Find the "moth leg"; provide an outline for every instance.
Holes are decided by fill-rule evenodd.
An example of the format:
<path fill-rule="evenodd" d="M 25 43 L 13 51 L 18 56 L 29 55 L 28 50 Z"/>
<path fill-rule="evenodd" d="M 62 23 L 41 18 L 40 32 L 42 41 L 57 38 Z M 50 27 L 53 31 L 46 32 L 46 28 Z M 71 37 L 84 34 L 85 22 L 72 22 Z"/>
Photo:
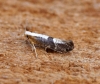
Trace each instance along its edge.
<path fill-rule="evenodd" d="M 49 47 L 50 46 L 46 46 L 45 49 L 46 52 L 47 50 Z"/>
<path fill-rule="evenodd" d="M 32 52 L 34 49 L 35 53 L 36 59 L 37 57 L 37 53 L 36 48 L 33 41 L 30 39 L 27 40 L 32 48 Z"/>
<path fill-rule="evenodd" d="M 34 49 L 36 57 L 37 59 L 37 53 L 36 48 L 34 44 L 33 42 L 32 52 L 34 47 Z"/>
<path fill-rule="evenodd" d="M 46 48 L 45 46 L 45 51 L 48 52 L 54 52 L 54 50 L 49 47 L 51 46 L 47 46 Z"/>

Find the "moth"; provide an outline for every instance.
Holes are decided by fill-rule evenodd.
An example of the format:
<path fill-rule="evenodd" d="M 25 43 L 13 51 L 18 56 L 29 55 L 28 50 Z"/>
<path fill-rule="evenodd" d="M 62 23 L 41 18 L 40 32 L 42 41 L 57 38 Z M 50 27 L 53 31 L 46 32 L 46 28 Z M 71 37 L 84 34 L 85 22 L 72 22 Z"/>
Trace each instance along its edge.
<path fill-rule="evenodd" d="M 26 30 L 25 33 L 26 38 L 27 36 L 28 41 L 30 44 L 32 48 L 32 51 L 34 48 L 35 52 L 37 58 L 37 54 L 35 46 L 37 45 L 43 48 L 48 52 L 49 51 L 53 51 L 63 53 L 64 52 L 68 52 L 74 49 L 74 44 L 72 40 L 67 40 L 67 41 L 55 38 L 45 35 L 31 32 Z"/>

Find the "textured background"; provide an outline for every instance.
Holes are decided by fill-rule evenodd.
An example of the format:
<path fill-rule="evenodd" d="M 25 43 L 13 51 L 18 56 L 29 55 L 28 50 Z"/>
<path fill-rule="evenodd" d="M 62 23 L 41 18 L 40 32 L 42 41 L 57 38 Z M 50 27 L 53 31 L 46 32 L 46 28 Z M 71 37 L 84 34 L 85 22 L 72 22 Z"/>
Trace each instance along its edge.
<path fill-rule="evenodd" d="M 0 84 L 100 84 L 100 0 L 0 0 Z M 70 39 L 74 41 L 75 46 L 74 50 L 68 53 L 61 54 L 59 53 L 47 53 L 42 49 L 37 48 L 38 57 L 36 60 L 34 52 L 32 52 L 31 47 L 26 43 L 26 39 L 24 35 L 26 22 L 27 23 L 29 30 L 35 32 L 45 34 L 54 37 L 66 40 Z"/>

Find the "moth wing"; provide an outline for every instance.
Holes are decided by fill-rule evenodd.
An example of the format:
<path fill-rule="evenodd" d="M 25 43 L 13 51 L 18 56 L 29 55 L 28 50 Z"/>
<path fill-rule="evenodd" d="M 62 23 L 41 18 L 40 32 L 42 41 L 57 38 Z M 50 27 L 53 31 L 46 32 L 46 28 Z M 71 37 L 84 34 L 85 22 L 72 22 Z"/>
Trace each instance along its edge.
<path fill-rule="evenodd" d="M 59 39 L 55 38 L 53 39 L 55 46 L 55 51 L 60 52 L 64 52 L 65 51 L 65 47 L 66 41 Z"/>

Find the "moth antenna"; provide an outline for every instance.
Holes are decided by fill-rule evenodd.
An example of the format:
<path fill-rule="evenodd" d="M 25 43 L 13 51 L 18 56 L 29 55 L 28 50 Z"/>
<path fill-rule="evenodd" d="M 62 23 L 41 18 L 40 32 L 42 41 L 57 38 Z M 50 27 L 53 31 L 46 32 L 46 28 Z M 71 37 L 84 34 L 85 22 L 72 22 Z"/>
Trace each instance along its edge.
<path fill-rule="evenodd" d="M 26 32 L 28 29 L 28 22 L 26 20 L 25 25 L 24 27 Z"/>

